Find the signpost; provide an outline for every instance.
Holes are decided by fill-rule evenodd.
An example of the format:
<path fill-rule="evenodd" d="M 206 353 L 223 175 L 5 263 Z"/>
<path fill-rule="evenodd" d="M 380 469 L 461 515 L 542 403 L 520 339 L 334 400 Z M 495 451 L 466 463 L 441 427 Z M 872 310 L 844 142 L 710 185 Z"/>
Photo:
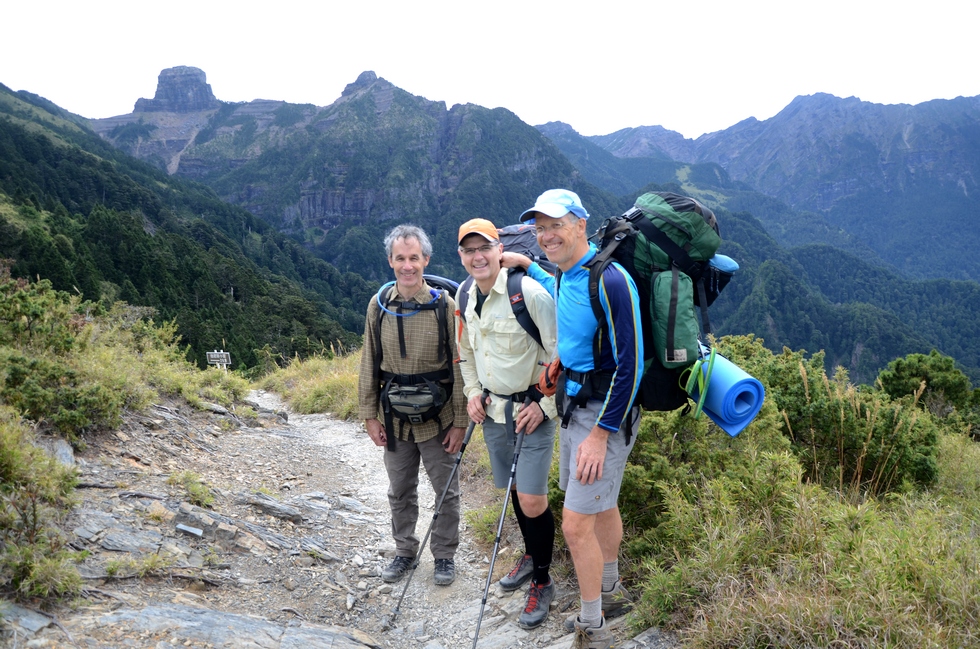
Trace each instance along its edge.
<path fill-rule="evenodd" d="M 230 352 L 221 351 L 215 350 L 216 351 L 206 353 L 208 364 L 215 365 L 226 371 L 231 363 Z"/>

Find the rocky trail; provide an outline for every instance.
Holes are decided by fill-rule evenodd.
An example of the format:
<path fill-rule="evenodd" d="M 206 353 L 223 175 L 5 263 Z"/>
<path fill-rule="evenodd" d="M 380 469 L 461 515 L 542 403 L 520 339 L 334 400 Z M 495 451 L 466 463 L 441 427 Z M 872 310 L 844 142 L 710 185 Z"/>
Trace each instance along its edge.
<path fill-rule="evenodd" d="M 51 448 L 62 461 L 77 463 L 80 471 L 79 503 L 62 526 L 75 549 L 88 552 L 79 569 L 84 579 L 83 598 L 54 611 L 42 611 L 0 600 L 0 645 L 10 647 L 135 647 L 401 649 L 450 649 L 471 647 L 487 577 L 490 551 L 464 526 L 456 559 L 457 581 L 445 588 L 432 584 L 432 558 L 426 547 L 396 617 L 392 614 L 406 583 L 386 584 L 379 575 L 393 555 L 382 454 L 356 424 L 324 415 L 292 415 L 274 393 L 254 392 L 248 398 L 259 417 L 245 422 L 217 405 L 203 412 L 175 402 L 160 403 L 143 414 L 129 415 L 121 429 L 90 441 L 85 451 L 73 455 L 66 443 Z M 574 580 L 556 569 L 558 592 L 547 623 L 529 632 L 515 624 L 524 602 L 524 588 L 510 595 L 491 587 L 481 624 L 478 646 L 483 649 L 524 648 L 567 649 L 573 640 L 562 628 L 563 618 L 579 604 Z M 478 508 L 497 499 L 488 479 L 476 476 L 466 454 L 461 465 L 465 509 Z M 677 647 L 676 640 L 653 629 L 628 639 L 622 618 L 612 621 L 617 647 L 628 649 Z M 189 471 L 210 487 L 214 500 L 208 508 L 195 505 L 182 481 Z M 507 530 L 496 562 L 494 583 L 517 557 L 515 530 Z M 421 475 L 419 537 L 428 529 L 437 496 Z"/>

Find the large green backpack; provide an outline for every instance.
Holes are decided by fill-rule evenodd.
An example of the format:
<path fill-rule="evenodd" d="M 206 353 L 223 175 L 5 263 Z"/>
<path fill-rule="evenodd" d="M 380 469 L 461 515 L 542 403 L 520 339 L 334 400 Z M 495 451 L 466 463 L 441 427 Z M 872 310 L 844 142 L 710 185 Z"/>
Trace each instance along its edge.
<path fill-rule="evenodd" d="M 593 237 L 600 250 L 590 268 L 590 297 L 594 311 L 598 305 L 598 278 L 611 260 L 618 261 L 636 282 L 640 298 L 645 353 L 643 377 L 638 398 L 639 405 L 647 410 L 673 410 L 687 403 L 687 393 L 679 384 L 680 374 L 697 360 L 701 336 L 695 306 L 700 306 L 705 333 L 711 333 L 707 309 L 731 278 L 732 274 L 708 264 L 721 243 L 717 220 L 711 211 L 694 199 L 668 192 L 652 192 L 640 196 L 632 209 L 618 217 L 607 219 Z"/>

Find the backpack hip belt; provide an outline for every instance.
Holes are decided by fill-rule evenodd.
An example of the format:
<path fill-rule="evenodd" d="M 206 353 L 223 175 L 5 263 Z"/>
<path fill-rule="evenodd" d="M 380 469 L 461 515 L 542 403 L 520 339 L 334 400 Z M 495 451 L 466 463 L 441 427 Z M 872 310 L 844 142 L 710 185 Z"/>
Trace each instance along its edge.
<path fill-rule="evenodd" d="M 567 380 L 570 380 L 581 385 L 581 389 L 570 401 L 570 405 L 585 408 L 589 400 L 603 400 L 611 387 L 613 373 L 608 371 L 594 371 L 580 372 L 565 368 L 563 372 Z M 573 408 L 568 407 L 563 412 L 561 427 L 566 429 L 572 415 Z"/>
<path fill-rule="evenodd" d="M 387 449 L 393 451 L 395 447 L 394 418 L 399 420 L 399 433 L 403 430 L 405 424 L 416 425 L 435 419 L 441 432 L 445 429 L 439 416 L 443 407 L 452 397 L 453 389 L 451 369 L 445 369 L 419 374 L 406 375 L 380 371 L 381 384 L 380 399 L 385 421 L 388 442 Z M 397 397 L 393 402 L 392 398 L 393 389 Z M 442 383 L 448 379 L 450 383 Z"/>

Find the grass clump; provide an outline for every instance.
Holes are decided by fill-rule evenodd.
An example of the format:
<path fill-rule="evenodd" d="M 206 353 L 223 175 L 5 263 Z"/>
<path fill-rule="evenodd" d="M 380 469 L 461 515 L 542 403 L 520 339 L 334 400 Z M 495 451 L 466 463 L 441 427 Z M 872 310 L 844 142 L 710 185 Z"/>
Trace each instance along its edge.
<path fill-rule="evenodd" d="M 196 473 L 189 471 L 173 474 L 167 478 L 167 484 L 183 487 L 187 494 L 189 502 L 198 506 L 208 508 L 214 503 L 214 496 L 211 490 L 201 479 Z"/>
<path fill-rule="evenodd" d="M 276 392 L 284 397 L 293 411 L 302 414 L 329 412 L 342 419 L 355 418 L 358 410 L 357 393 L 357 381 L 359 372 L 360 350 L 352 353 L 315 355 L 303 360 L 295 359 L 284 368 L 278 368 L 257 383 L 260 388 Z"/>
<path fill-rule="evenodd" d="M 157 553 L 153 553 L 137 558 L 128 557 L 119 559 L 111 559 L 104 565 L 107 577 L 121 579 L 135 576 L 141 578 L 166 574 L 176 563 L 176 556 Z"/>

